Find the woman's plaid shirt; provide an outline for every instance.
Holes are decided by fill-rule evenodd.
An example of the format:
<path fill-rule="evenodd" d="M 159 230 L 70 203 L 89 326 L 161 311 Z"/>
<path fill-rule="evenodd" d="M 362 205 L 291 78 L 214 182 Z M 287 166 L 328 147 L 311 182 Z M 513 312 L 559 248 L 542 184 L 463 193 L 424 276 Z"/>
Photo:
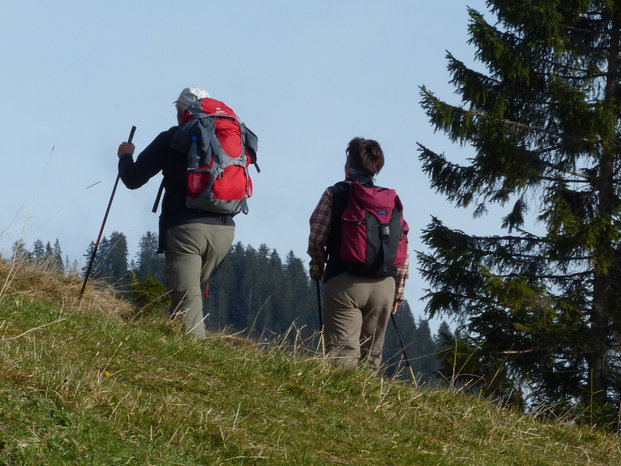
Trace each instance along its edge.
<path fill-rule="evenodd" d="M 319 280 L 323 277 L 324 267 L 326 260 L 326 247 L 331 228 L 332 208 L 332 191 L 328 188 L 324 192 L 310 218 L 310 232 L 307 252 L 311 258 L 310 265 L 310 275 L 313 280 Z M 409 267 L 409 251 L 408 249 L 405 262 L 397 271 L 395 298 L 396 303 L 404 300 L 404 290 L 405 282 L 409 275 L 408 271 Z"/>

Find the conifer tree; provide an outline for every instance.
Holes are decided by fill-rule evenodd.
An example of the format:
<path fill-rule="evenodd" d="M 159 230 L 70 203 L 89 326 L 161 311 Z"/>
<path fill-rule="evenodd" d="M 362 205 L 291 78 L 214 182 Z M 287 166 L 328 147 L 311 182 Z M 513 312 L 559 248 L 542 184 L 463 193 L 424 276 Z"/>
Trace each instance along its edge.
<path fill-rule="evenodd" d="M 166 307 L 170 305 L 170 296 L 166 291 L 165 286 L 160 282 L 149 275 L 143 280 L 139 280 L 135 272 L 133 270 L 128 273 L 128 291 L 126 296 L 128 300 L 134 307 L 134 318 L 150 314 L 157 314 L 163 316 L 166 314 Z"/>
<path fill-rule="evenodd" d="M 30 259 L 30 253 L 27 249 L 23 240 L 19 239 L 13 243 L 11 254 L 11 260 L 22 261 L 26 261 Z"/>
<path fill-rule="evenodd" d="M 165 281 L 165 260 L 164 256 L 157 253 L 158 249 L 158 235 L 152 232 L 148 232 L 142 236 L 139 242 L 139 251 L 137 255 L 137 267 L 136 274 L 139 280 L 144 280 L 148 275 L 164 284 Z"/>
<path fill-rule="evenodd" d="M 412 337 L 415 344 L 413 353 L 417 357 L 411 362 L 416 374 L 422 374 L 420 381 L 428 384 L 434 382 L 437 378 L 437 373 L 440 368 L 440 362 L 436 355 L 437 348 L 432 335 L 428 320 L 419 319 L 414 335 Z"/>
<path fill-rule="evenodd" d="M 97 277 L 107 281 L 110 283 L 114 283 L 109 259 L 109 255 L 111 248 L 111 244 L 107 237 L 103 236 L 98 247 L 93 265 L 93 270 L 92 274 L 93 278 Z"/>
<path fill-rule="evenodd" d="M 70 259 L 68 255 L 65 255 L 64 266 L 64 273 L 67 275 L 73 275 L 77 273 L 77 266 L 74 270 L 74 268 Z"/>
<path fill-rule="evenodd" d="M 110 236 L 109 243 L 110 247 L 106 258 L 109 264 L 109 267 L 111 271 L 114 282 L 121 280 L 125 277 L 128 271 L 128 246 L 126 237 L 124 233 L 113 231 Z"/>
<path fill-rule="evenodd" d="M 420 159 L 434 189 L 459 207 L 475 206 L 474 215 L 483 215 L 492 203 L 506 208 L 498 235 L 482 236 L 451 229 L 435 217 L 424 231 L 423 239 L 430 252 L 418 254 L 422 272 L 429 283 L 427 309 L 431 316 L 443 313 L 461 318 L 483 368 L 495 361 L 518 387 L 527 382 L 535 402 L 556 403 L 555 407 L 577 404 L 590 422 L 613 423 L 618 413 L 621 390 L 621 253 L 619 242 L 621 202 L 619 196 L 621 157 L 621 117 L 620 60 L 621 2 L 574 0 L 489 0 L 487 4 L 494 19 L 489 21 L 480 13 L 470 9 L 469 39 L 486 71 L 474 70 L 448 53 L 448 69 L 462 102 L 456 106 L 443 101 L 426 88 L 421 88 L 422 105 L 434 127 L 471 149 L 472 157 L 462 165 L 421 145 Z M 528 208 L 535 213 L 540 232 L 527 219 Z"/>
<path fill-rule="evenodd" d="M 258 309 L 254 309 L 254 314 L 250 305 L 253 294 L 253 282 L 254 278 L 253 274 L 252 267 L 246 267 L 246 250 L 241 242 L 238 242 L 232 246 L 226 259 L 222 264 L 221 269 L 228 262 L 230 266 L 228 277 L 230 281 L 226 282 L 220 281 L 225 277 L 220 274 L 220 269 L 214 276 L 210 285 L 210 295 L 216 286 L 226 289 L 231 299 L 228 300 L 225 321 L 235 329 L 240 330 L 249 329 L 252 325 L 252 323 Z"/>
<path fill-rule="evenodd" d="M 53 266 L 54 262 L 54 258 L 55 258 L 53 249 L 51 243 L 48 241 L 45 246 L 44 255 L 44 262 L 48 267 Z"/>
<path fill-rule="evenodd" d="M 93 261 L 91 270 L 90 275 L 93 278 L 97 277 L 99 273 L 99 269 L 100 261 L 97 260 L 99 253 L 99 249 Z M 92 240 L 83 256 L 87 262 L 89 261 L 92 256 L 95 249 L 95 244 Z M 81 272 L 82 276 L 86 276 L 88 265 L 83 265 Z"/>
<path fill-rule="evenodd" d="M 307 326 L 308 329 L 315 329 L 315 323 L 318 319 L 317 314 L 317 309 L 308 275 L 305 267 L 301 259 L 297 258 L 291 250 L 287 255 L 284 266 L 285 279 L 283 284 L 288 291 L 287 295 L 288 301 L 283 304 L 284 310 L 281 320 L 281 327 L 284 331 L 291 323 L 295 321 L 298 327 Z"/>
<path fill-rule="evenodd" d="M 94 259 L 91 272 L 91 277 L 102 279 L 122 290 L 128 279 L 128 249 L 126 236 L 122 233 L 115 231 L 110 236 L 110 240 L 104 236 L 101 240 Z M 83 257 L 89 260 L 96 245 L 92 241 Z M 87 265 L 84 265 L 82 272 L 86 274 Z"/>
<path fill-rule="evenodd" d="M 58 239 L 56 239 L 52 251 L 52 262 L 54 270 L 62 274 L 65 272 L 64 262 L 62 255 L 62 250 Z"/>
<path fill-rule="evenodd" d="M 45 257 L 45 249 L 42 240 L 38 239 L 34 241 L 30 256 L 35 265 L 40 265 L 44 263 Z"/>

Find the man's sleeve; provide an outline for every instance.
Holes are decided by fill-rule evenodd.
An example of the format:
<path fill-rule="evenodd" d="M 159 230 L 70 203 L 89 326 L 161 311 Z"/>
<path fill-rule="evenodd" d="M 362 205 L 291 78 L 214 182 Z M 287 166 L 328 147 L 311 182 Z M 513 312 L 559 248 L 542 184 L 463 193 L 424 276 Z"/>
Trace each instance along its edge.
<path fill-rule="evenodd" d="M 149 179 L 157 174 L 163 167 L 163 159 L 169 153 L 170 138 L 169 131 L 159 134 L 138 156 L 135 162 L 130 154 L 123 155 L 119 158 L 118 167 L 120 177 L 128 189 L 136 189 L 146 184 Z"/>

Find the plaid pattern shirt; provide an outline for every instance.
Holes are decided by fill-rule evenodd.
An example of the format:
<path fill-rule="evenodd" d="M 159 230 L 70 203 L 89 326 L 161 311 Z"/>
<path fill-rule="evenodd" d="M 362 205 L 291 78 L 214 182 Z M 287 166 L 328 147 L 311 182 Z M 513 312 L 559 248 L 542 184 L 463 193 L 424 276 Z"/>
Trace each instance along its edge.
<path fill-rule="evenodd" d="M 319 201 L 309 220 L 310 228 L 310 232 L 307 252 L 311 259 L 310 264 L 310 275 L 313 280 L 320 280 L 323 276 L 325 263 L 327 258 L 326 247 L 331 229 L 332 207 L 332 191 L 328 188 L 324 192 Z M 404 292 L 405 282 L 409 275 L 409 251 L 408 249 L 405 262 L 402 267 L 398 268 L 396 280 L 395 302 L 401 302 L 404 298 Z"/>

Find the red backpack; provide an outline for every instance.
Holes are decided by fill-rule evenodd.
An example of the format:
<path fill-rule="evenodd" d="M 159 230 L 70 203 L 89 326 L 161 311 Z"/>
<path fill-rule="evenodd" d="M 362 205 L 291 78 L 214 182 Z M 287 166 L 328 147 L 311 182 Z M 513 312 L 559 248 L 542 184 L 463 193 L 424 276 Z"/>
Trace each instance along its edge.
<path fill-rule="evenodd" d="M 366 187 L 355 181 L 350 184 L 348 201 L 345 209 L 340 217 L 342 233 L 338 254 L 339 259 L 345 264 L 350 272 L 361 275 L 380 276 L 396 276 L 397 269 L 404 265 L 407 255 L 407 235 L 409 228 L 403 217 L 403 206 L 395 190 L 381 187 Z"/>
<path fill-rule="evenodd" d="M 188 162 L 186 181 L 186 207 L 216 213 L 229 214 L 248 213 L 247 200 L 252 194 L 252 183 L 248 170 L 249 163 L 253 163 L 259 173 L 256 157 L 258 142 L 257 136 L 239 121 L 234 111 L 222 102 L 211 98 L 204 98 L 195 102 L 187 109 L 183 123 L 178 129 L 171 143 L 171 148 L 187 155 Z"/>

